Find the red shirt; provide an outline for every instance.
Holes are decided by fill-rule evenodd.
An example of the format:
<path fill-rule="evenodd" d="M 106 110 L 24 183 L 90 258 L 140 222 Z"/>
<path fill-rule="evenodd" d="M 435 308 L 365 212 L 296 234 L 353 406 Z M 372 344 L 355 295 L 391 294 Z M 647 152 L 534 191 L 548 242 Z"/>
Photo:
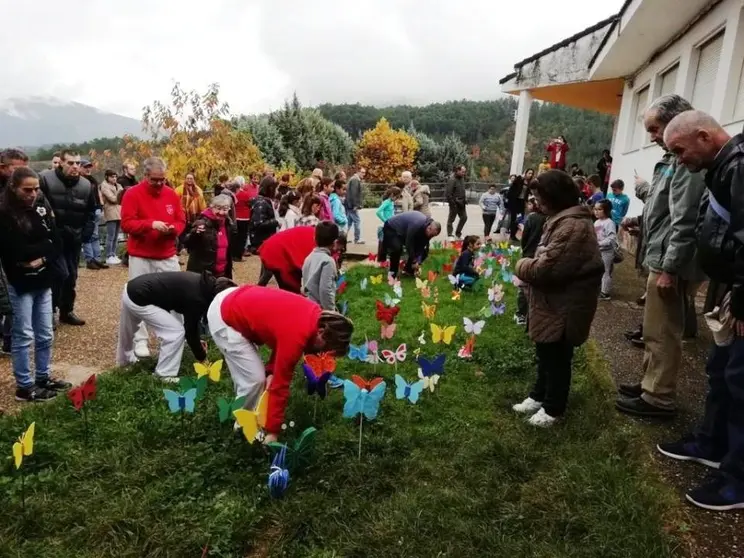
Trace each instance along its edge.
<path fill-rule="evenodd" d="M 281 273 L 282 279 L 296 287 L 295 291 L 300 293 L 301 285 L 297 283 L 296 275 L 301 274 L 302 267 L 305 260 L 315 248 L 315 228 L 299 226 L 279 232 L 266 239 L 258 251 L 261 261 L 268 270 Z"/>
<path fill-rule="evenodd" d="M 556 169 L 565 170 L 566 166 L 566 154 L 570 149 L 567 143 L 563 143 L 551 142 L 546 149 L 550 154 L 550 165 L 552 169 Z"/>
<path fill-rule="evenodd" d="M 239 332 L 248 340 L 256 345 L 266 345 L 272 352 L 265 371 L 274 375 L 269 389 L 268 412 L 266 431 L 275 435 L 280 432 L 289 395 L 290 386 L 294 370 L 306 348 L 318 331 L 318 323 L 321 313 L 320 307 L 303 296 L 273 288 L 245 285 L 226 296 L 221 306 L 221 315 L 226 324 Z"/>
<path fill-rule="evenodd" d="M 251 183 L 245 185 L 236 192 L 235 199 L 235 218 L 241 220 L 249 220 L 251 216 L 251 201 L 258 195 L 258 191 L 255 185 Z"/>
<path fill-rule="evenodd" d="M 152 186 L 144 179 L 141 183 L 128 189 L 122 201 L 121 212 L 121 225 L 122 231 L 128 234 L 127 249 L 130 256 L 160 260 L 170 258 L 176 254 L 176 238 L 185 230 L 185 215 L 179 198 L 173 189 L 165 187 L 158 189 Z M 161 221 L 174 227 L 172 231 L 166 234 L 153 229 L 152 225 L 154 221 Z"/>

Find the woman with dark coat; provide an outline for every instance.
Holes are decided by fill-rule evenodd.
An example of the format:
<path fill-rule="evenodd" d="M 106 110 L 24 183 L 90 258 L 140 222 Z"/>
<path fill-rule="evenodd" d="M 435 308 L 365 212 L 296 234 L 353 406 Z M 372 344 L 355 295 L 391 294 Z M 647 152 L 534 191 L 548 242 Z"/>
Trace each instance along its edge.
<path fill-rule="evenodd" d="M 231 205 L 231 198 L 225 194 L 220 194 L 212 199 L 210 205 L 194 222 L 192 228 L 186 236 L 184 242 L 189 254 L 187 270 L 198 273 L 208 271 L 216 277 L 224 277 L 232 279 L 233 264 L 231 252 L 233 222 L 229 217 Z"/>
<path fill-rule="evenodd" d="M 529 187 L 534 178 L 534 169 L 527 169 L 523 176 L 516 176 L 507 193 L 507 205 L 510 215 L 510 240 L 517 241 L 516 235 L 518 228 L 518 215 L 524 215 L 526 205 L 526 201 L 529 196 Z"/>
<path fill-rule="evenodd" d="M 275 213 L 273 205 L 277 184 L 273 178 L 269 177 L 263 180 L 257 197 L 252 200 L 250 224 L 251 245 L 252 249 L 258 250 L 264 241 L 277 232 L 279 225 Z"/>

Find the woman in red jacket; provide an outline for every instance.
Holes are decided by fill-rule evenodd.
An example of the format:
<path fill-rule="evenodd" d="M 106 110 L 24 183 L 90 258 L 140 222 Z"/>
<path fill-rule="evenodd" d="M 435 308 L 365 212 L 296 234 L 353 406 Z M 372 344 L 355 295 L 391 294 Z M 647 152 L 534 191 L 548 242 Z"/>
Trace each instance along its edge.
<path fill-rule="evenodd" d="M 242 261 L 249 235 L 252 202 L 258 196 L 258 190 L 254 180 L 255 176 L 252 174 L 250 183 L 246 183 L 242 176 L 236 177 L 236 182 L 240 185 L 235 196 L 236 237 L 232 247 L 232 256 L 234 261 Z"/>
<path fill-rule="evenodd" d="M 316 246 L 315 239 L 315 227 L 296 227 L 275 234 L 265 241 L 258 251 L 262 265 L 261 273 L 257 285 L 266 286 L 273 277 L 281 289 L 297 293 L 301 293 L 302 266 L 305 260 Z"/>
<path fill-rule="evenodd" d="M 254 409 L 265 386 L 268 391 L 268 409 L 264 443 L 276 441 L 283 422 L 294 370 L 304 353 L 329 352 L 341 357 L 347 353 L 353 331 L 353 323 L 340 313 L 321 310 L 319 306 L 305 297 L 275 289 L 249 285 L 225 290 L 217 295 L 210 306 L 207 315 L 211 336 L 223 355 L 235 385 L 236 397 L 246 396 L 246 409 Z M 271 350 L 271 356 L 265 366 L 257 350 L 263 344 Z M 271 375 L 271 381 L 267 382 L 267 375 Z"/>
<path fill-rule="evenodd" d="M 557 139 L 553 139 L 548 145 L 546 149 L 550 154 L 550 163 L 551 169 L 557 169 L 565 171 L 566 167 L 566 155 L 570 148 L 564 136 L 560 135 Z"/>

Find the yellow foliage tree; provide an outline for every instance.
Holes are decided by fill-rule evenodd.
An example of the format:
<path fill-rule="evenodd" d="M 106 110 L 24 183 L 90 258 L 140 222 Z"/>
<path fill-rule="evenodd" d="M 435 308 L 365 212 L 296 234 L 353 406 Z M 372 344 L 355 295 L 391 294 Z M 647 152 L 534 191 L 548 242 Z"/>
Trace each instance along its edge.
<path fill-rule="evenodd" d="M 401 130 L 393 130 L 386 118 L 381 118 L 374 129 L 366 131 L 359 142 L 355 158 L 357 165 L 367 168 L 366 181 L 380 183 L 389 183 L 397 180 L 401 172 L 414 169 L 414 159 L 418 150 L 418 141 L 412 136 Z"/>

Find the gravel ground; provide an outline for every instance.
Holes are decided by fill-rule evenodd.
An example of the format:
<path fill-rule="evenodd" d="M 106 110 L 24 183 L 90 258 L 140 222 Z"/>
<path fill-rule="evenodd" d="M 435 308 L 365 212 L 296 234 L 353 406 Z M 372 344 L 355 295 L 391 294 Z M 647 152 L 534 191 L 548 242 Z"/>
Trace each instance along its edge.
<path fill-rule="evenodd" d="M 54 366 L 56 373 L 73 381 L 83 381 L 90 373 L 103 371 L 113 366 L 118 325 L 119 296 L 127 278 L 127 268 L 113 267 L 107 270 L 93 271 L 80 268 L 76 312 L 88 322 L 84 327 L 58 326 L 54 351 Z M 634 271 L 632 262 L 627 259 L 616 268 L 613 301 L 601 303 L 593 327 L 593 335 L 611 362 L 613 375 L 617 382 L 630 382 L 639 380 L 643 353 L 626 342 L 621 333 L 637 327 L 642 317 L 642 309 L 633 302 L 642 294 L 644 282 Z M 643 422 L 654 443 L 674 439 L 692 428 L 701 415 L 707 388 L 704 367 L 710 339 L 701 320 L 700 339 L 685 344 L 683 364 L 679 382 L 679 399 L 680 413 L 676 421 L 665 423 Z M 743 513 L 719 514 L 701 511 L 690 507 L 689 516 L 695 558 L 744 558 Z M 673 485 L 683 500 L 685 491 L 696 485 L 707 474 L 704 468 L 667 459 L 653 451 L 654 460 L 660 468 L 663 478 Z M 20 407 L 14 400 L 14 386 L 9 357 L 0 357 L 0 408 L 10 412 Z M 255 256 L 235 265 L 236 280 L 240 283 L 257 281 L 260 262 Z"/>
<path fill-rule="evenodd" d="M 627 260 L 615 268 L 613 298 L 612 302 L 601 302 L 593 326 L 593 335 L 610 361 L 614 378 L 619 383 L 630 383 L 640 381 L 643 356 L 643 351 L 630 345 L 623 336 L 624 331 L 637 328 L 642 319 L 643 309 L 633 302 L 643 293 L 645 282 L 633 268 L 633 262 Z M 705 363 L 712 340 L 700 314 L 698 318 L 700 335 L 695 341 L 685 342 L 682 369 L 679 376 L 678 391 L 679 414 L 676 420 L 668 422 L 641 421 L 654 444 L 674 440 L 692 430 L 702 415 L 707 389 Z M 690 506 L 688 513 L 695 558 L 744 558 L 744 516 L 741 512 L 723 513 L 707 512 Z M 659 467 L 663 478 L 673 486 L 683 501 L 686 492 L 702 481 L 708 472 L 706 468 L 669 459 L 656 452 L 655 448 L 650 448 L 655 462 Z M 698 296 L 698 315 L 702 312 L 703 297 Z"/>

